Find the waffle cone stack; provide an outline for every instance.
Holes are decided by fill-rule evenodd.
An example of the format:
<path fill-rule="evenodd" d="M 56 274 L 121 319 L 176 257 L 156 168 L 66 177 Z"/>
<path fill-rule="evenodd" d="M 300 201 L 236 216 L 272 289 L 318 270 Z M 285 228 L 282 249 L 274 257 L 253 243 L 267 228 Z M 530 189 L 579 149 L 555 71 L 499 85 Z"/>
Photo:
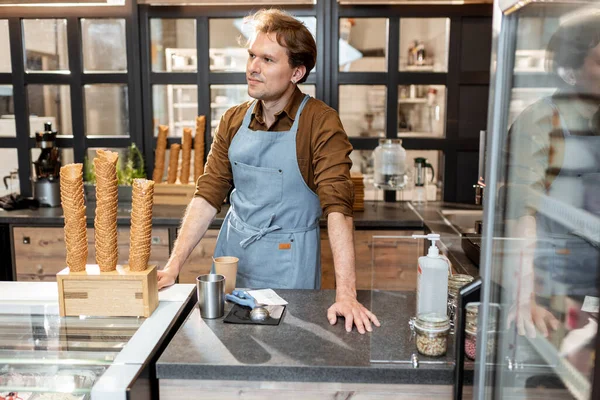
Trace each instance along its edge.
<path fill-rule="evenodd" d="M 178 166 L 179 156 L 181 145 L 177 144 L 172 144 L 170 148 L 170 158 L 169 163 L 167 183 L 172 184 L 176 183 Z"/>
<path fill-rule="evenodd" d="M 194 181 L 196 182 L 199 177 L 204 173 L 204 161 L 205 133 L 206 120 L 205 116 L 198 116 L 196 120 L 196 131 L 194 141 Z"/>
<path fill-rule="evenodd" d="M 116 168 L 118 157 L 118 153 L 104 150 L 97 150 L 97 156 L 94 161 L 96 176 L 96 210 L 94 226 L 95 228 L 95 238 L 96 260 L 101 272 L 107 272 L 115 270 L 118 258 L 117 237 L 117 217 L 118 195 L 118 186 Z"/>
<path fill-rule="evenodd" d="M 64 233 L 66 248 L 66 263 L 71 272 L 76 272 L 85 271 L 88 252 L 86 221 L 86 207 L 84 201 L 83 176 L 82 177 L 83 164 L 68 164 L 60 168 L 60 186 L 61 200 L 65 221 Z"/>
<path fill-rule="evenodd" d="M 182 165 L 180 175 L 180 182 L 183 184 L 189 184 L 190 168 L 191 157 L 192 143 L 192 133 L 191 128 L 184 128 L 183 131 L 182 154 Z"/>
<path fill-rule="evenodd" d="M 151 251 L 152 216 L 152 212 L 154 189 L 154 181 L 143 179 L 134 179 L 132 187 L 132 208 L 131 217 L 130 240 L 129 265 L 131 271 L 144 271 L 147 267 Z"/>
<path fill-rule="evenodd" d="M 167 143 L 167 139 L 169 128 L 163 125 L 159 125 L 159 132 L 157 140 L 157 144 L 155 152 L 155 165 L 153 173 L 153 180 L 158 183 L 161 183 L 164 173 L 165 159 Z"/>

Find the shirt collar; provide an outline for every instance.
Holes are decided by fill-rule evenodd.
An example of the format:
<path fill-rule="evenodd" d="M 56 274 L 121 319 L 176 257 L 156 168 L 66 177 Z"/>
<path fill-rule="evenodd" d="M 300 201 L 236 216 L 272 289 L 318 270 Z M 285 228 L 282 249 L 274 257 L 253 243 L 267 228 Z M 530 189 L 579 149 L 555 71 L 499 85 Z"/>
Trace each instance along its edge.
<path fill-rule="evenodd" d="M 275 114 L 275 118 L 279 119 L 281 114 L 285 113 L 292 121 L 294 121 L 298 110 L 303 99 L 305 95 L 301 91 L 296 85 L 295 90 L 290 99 L 284 108 Z M 255 119 L 261 124 L 265 124 L 264 120 L 263 109 L 262 101 L 257 101 L 255 105 L 252 113 Z"/>

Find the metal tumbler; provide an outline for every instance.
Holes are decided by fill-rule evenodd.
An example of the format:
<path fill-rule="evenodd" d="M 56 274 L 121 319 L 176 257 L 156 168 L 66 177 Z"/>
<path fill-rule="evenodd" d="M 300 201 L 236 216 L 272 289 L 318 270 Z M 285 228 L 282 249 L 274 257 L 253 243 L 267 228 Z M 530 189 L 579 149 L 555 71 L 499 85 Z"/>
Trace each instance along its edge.
<path fill-rule="evenodd" d="M 225 278 L 223 275 L 213 274 L 208 274 L 204 275 L 201 275 L 196 278 L 197 284 L 197 293 L 200 312 L 202 318 L 213 319 L 221 317 L 224 315 L 224 300 Z"/>

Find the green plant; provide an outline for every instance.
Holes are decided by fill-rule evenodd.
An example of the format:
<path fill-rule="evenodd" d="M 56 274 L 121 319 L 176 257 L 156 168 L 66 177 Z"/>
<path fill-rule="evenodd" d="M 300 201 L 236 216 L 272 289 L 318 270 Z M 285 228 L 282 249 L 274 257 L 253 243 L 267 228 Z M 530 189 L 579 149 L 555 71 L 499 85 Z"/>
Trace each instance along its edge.
<path fill-rule="evenodd" d="M 86 155 L 84 158 L 84 169 L 83 176 L 84 182 L 91 184 L 95 184 L 96 180 L 95 173 L 95 169 L 92 161 L 91 163 Z"/>
<path fill-rule="evenodd" d="M 124 166 L 121 158 L 118 159 L 117 168 L 117 179 L 119 185 L 131 185 L 136 178 L 144 178 L 146 177 L 143 157 L 140 151 L 134 143 L 133 143 L 127 148 Z M 93 184 L 96 182 L 95 173 L 93 162 L 90 162 L 86 156 L 84 162 L 84 181 Z"/>

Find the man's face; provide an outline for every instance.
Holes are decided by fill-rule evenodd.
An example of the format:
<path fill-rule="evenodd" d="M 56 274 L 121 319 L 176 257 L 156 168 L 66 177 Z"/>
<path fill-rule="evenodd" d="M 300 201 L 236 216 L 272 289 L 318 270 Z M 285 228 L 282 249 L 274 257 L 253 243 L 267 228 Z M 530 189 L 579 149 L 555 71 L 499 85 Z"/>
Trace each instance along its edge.
<path fill-rule="evenodd" d="M 247 63 L 246 74 L 248 85 L 248 94 L 253 98 L 265 101 L 276 100 L 282 96 L 285 91 L 289 88 L 295 69 L 289 66 L 289 60 L 286 49 L 277 42 L 275 33 L 258 33 L 252 42 L 248 50 L 249 55 Z"/>
<path fill-rule="evenodd" d="M 590 94 L 597 96 L 600 96 L 600 44 L 589 51 L 582 67 L 578 72 L 578 77 L 577 82 L 584 92 Z"/>

